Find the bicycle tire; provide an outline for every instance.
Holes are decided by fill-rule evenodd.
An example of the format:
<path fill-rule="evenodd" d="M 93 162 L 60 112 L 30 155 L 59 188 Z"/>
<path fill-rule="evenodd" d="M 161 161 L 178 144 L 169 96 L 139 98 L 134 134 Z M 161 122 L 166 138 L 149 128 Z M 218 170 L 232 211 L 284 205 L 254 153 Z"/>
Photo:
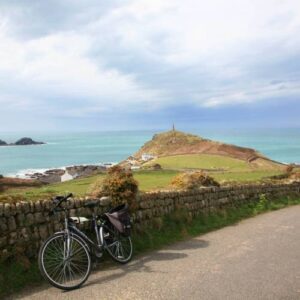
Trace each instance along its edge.
<path fill-rule="evenodd" d="M 44 258 L 45 260 L 45 252 L 49 246 L 51 242 L 55 240 L 62 239 L 64 243 L 65 236 L 64 232 L 54 235 L 50 237 L 45 241 L 40 249 L 38 259 L 38 263 L 40 271 L 44 278 L 52 285 L 57 288 L 64 290 L 72 290 L 80 287 L 88 278 L 90 274 L 91 270 L 91 257 L 88 249 L 80 237 L 75 234 L 70 235 L 71 241 L 73 240 L 81 247 L 83 255 L 86 255 L 87 265 L 86 270 L 84 275 L 79 281 L 79 282 L 73 285 L 65 285 L 62 283 L 56 281 L 50 276 L 49 272 L 46 268 Z M 53 266 L 53 260 L 59 260 L 59 258 L 55 257 L 50 262 Z M 69 269 L 70 278 L 72 272 Z M 65 264 L 63 267 L 65 273 Z M 80 250 L 76 250 L 76 252 L 78 251 Z"/>

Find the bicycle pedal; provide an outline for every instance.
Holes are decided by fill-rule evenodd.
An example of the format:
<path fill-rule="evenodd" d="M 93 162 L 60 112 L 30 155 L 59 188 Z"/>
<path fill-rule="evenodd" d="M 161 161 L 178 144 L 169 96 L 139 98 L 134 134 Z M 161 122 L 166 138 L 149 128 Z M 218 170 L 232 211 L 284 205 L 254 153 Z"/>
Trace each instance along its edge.
<path fill-rule="evenodd" d="M 98 264 L 99 263 L 95 262 L 93 263 L 92 264 L 92 269 L 97 269 L 98 265 Z"/>
<path fill-rule="evenodd" d="M 95 256 L 98 258 L 102 258 L 103 254 L 103 252 L 95 252 Z"/>

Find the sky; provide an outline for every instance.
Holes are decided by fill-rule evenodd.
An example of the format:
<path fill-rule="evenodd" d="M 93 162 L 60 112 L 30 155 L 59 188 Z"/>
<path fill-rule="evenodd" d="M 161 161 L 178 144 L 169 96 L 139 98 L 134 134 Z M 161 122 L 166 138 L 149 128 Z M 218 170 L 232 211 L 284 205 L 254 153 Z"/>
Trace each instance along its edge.
<path fill-rule="evenodd" d="M 154 129 L 171 127 L 173 123 L 182 128 L 217 127 L 269 127 L 300 127 L 300 0 L 212 0 L 208 1 L 196 0 L 147 0 L 114 1 L 84 0 L 44 1 L 0 0 L 0 131 L 37 130 L 41 131 L 84 130 Z"/>

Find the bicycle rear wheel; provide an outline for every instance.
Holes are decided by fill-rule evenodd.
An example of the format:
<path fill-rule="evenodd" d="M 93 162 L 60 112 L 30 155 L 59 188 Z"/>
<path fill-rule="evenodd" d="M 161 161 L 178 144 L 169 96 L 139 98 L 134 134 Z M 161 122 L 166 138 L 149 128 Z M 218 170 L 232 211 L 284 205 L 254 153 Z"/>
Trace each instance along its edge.
<path fill-rule="evenodd" d="M 69 241 L 63 232 L 53 236 L 46 240 L 42 246 L 39 253 L 39 267 L 42 274 L 51 285 L 64 290 L 71 290 L 80 287 L 87 279 L 91 271 L 91 260 L 89 252 L 87 248 L 81 240 L 80 238 L 75 235 L 70 235 Z"/>
<path fill-rule="evenodd" d="M 130 236 L 125 236 L 119 233 L 117 229 L 110 225 L 104 232 L 104 236 L 106 245 L 106 249 L 107 251 L 114 260 L 120 263 L 124 264 L 130 261 L 132 257 L 133 252 L 133 248 L 132 243 Z"/>

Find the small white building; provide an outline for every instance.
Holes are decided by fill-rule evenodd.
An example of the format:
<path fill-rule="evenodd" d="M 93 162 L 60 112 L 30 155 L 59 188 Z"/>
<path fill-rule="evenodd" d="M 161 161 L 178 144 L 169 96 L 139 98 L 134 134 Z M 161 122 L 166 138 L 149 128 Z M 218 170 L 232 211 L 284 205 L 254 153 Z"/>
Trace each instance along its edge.
<path fill-rule="evenodd" d="M 67 172 L 69 171 L 65 171 L 65 172 L 61 177 L 61 181 L 63 182 L 71 180 L 77 177 L 76 175 L 74 176 L 72 176 L 72 175 Z"/>
<path fill-rule="evenodd" d="M 150 154 L 144 153 L 143 153 L 141 157 L 142 160 L 144 161 L 148 161 L 153 159 L 157 157 L 155 156 Z"/>
<path fill-rule="evenodd" d="M 140 166 L 131 166 L 131 168 L 129 169 L 134 170 L 139 170 L 140 168 Z"/>

